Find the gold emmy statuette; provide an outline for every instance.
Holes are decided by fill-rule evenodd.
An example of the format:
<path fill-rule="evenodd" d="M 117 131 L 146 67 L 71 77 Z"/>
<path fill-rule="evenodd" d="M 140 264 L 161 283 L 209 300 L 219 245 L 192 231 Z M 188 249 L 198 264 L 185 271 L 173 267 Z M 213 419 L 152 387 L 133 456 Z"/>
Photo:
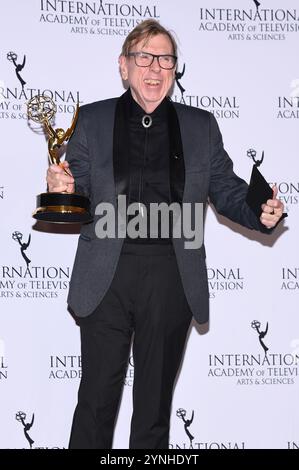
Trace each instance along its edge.
<path fill-rule="evenodd" d="M 90 200 L 85 196 L 77 193 L 57 192 L 40 193 L 37 197 L 37 208 L 32 215 L 35 219 L 49 222 L 64 223 L 85 223 L 92 220 L 90 213 Z M 27 110 L 28 118 L 44 126 L 48 136 L 48 151 L 50 163 L 64 167 L 60 161 L 59 150 L 63 143 L 69 140 L 75 128 L 78 116 L 78 104 L 70 127 L 65 132 L 62 128 L 53 129 L 51 122 L 56 113 L 56 106 L 54 102 L 50 97 L 37 95 L 28 101 L 27 106 Z M 67 175 L 67 170 L 63 169 Z"/>

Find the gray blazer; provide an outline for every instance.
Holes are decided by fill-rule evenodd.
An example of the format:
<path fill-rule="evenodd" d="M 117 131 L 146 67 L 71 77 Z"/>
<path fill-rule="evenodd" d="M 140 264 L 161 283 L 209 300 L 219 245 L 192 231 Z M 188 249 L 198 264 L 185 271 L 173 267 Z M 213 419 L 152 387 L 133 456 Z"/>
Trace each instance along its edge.
<path fill-rule="evenodd" d="M 233 163 L 223 148 L 222 138 L 214 116 L 208 112 L 189 106 L 174 103 L 181 131 L 185 169 L 185 179 L 183 202 L 193 203 L 198 202 L 206 204 L 208 197 L 219 213 L 244 226 L 267 233 L 267 229 L 262 225 L 246 203 L 247 184 L 233 173 Z M 93 215 L 98 203 L 106 201 L 116 205 L 116 199 L 113 163 L 113 133 L 115 112 L 117 97 L 87 105 L 81 107 L 76 128 L 67 148 L 67 158 L 76 183 L 76 191 L 89 196 Z M 95 233 L 95 225 L 98 219 L 96 216 L 93 222 L 82 226 L 69 289 L 68 303 L 72 311 L 79 317 L 85 317 L 91 314 L 99 304 L 109 287 L 115 273 L 124 238 L 112 238 L 98 239 Z M 191 310 L 198 323 L 206 323 L 209 315 L 209 297 L 204 244 L 198 249 L 184 249 L 184 236 L 172 240 L 185 294 Z"/>

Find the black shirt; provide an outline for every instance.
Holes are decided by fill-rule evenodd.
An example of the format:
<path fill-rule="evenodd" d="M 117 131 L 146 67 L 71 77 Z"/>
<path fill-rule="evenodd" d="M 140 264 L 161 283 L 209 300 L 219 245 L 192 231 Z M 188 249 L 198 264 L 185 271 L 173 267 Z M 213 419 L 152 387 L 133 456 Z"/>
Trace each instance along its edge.
<path fill-rule="evenodd" d="M 130 167 L 129 190 L 127 204 L 135 203 L 140 203 L 144 204 L 146 211 L 139 205 L 139 212 L 143 217 L 147 217 L 147 237 L 143 238 L 139 237 L 134 239 L 127 234 L 126 242 L 151 243 L 170 243 L 171 239 L 167 237 L 162 238 L 160 222 L 158 228 L 158 238 L 154 238 L 150 237 L 150 203 L 159 203 L 164 202 L 169 204 L 170 200 L 169 177 L 169 138 L 167 112 L 167 98 L 165 98 L 155 110 L 150 114 L 145 113 L 136 101 L 130 95 L 129 132 L 130 149 L 129 156 Z M 150 116 L 151 120 L 149 127 L 144 127 L 143 122 L 144 116 Z M 137 216 L 137 211 L 134 216 L 129 216 L 128 221 Z M 150 121 L 147 117 L 146 123 Z"/>

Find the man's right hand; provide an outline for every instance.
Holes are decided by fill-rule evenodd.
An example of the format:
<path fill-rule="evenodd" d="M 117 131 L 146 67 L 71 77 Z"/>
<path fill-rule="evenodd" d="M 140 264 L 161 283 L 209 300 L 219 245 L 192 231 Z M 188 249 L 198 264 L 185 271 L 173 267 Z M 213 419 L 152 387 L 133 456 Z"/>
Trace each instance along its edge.
<path fill-rule="evenodd" d="M 48 186 L 48 192 L 61 192 L 74 193 L 75 189 L 75 181 L 70 171 L 68 162 L 64 161 L 58 165 L 54 164 L 50 165 L 47 171 L 47 178 L 46 178 Z M 65 168 L 68 174 L 64 170 Z"/>

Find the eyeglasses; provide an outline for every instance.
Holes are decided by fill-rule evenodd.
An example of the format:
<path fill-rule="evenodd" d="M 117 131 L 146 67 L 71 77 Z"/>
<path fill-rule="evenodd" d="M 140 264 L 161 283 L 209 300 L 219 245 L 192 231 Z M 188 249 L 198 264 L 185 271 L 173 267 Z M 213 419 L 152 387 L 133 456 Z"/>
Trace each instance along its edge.
<path fill-rule="evenodd" d="M 169 70 L 174 68 L 176 64 L 177 60 L 177 57 L 173 55 L 168 54 L 164 54 L 158 55 L 145 52 L 129 52 L 127 55 L 130 57 L 134 57 L 135 63 L 137 66 L 142 67 L 147 67 L 151 66 L 155 58 L 157 58 L 159 66 L 163 69 L 165 69 Z"/>

